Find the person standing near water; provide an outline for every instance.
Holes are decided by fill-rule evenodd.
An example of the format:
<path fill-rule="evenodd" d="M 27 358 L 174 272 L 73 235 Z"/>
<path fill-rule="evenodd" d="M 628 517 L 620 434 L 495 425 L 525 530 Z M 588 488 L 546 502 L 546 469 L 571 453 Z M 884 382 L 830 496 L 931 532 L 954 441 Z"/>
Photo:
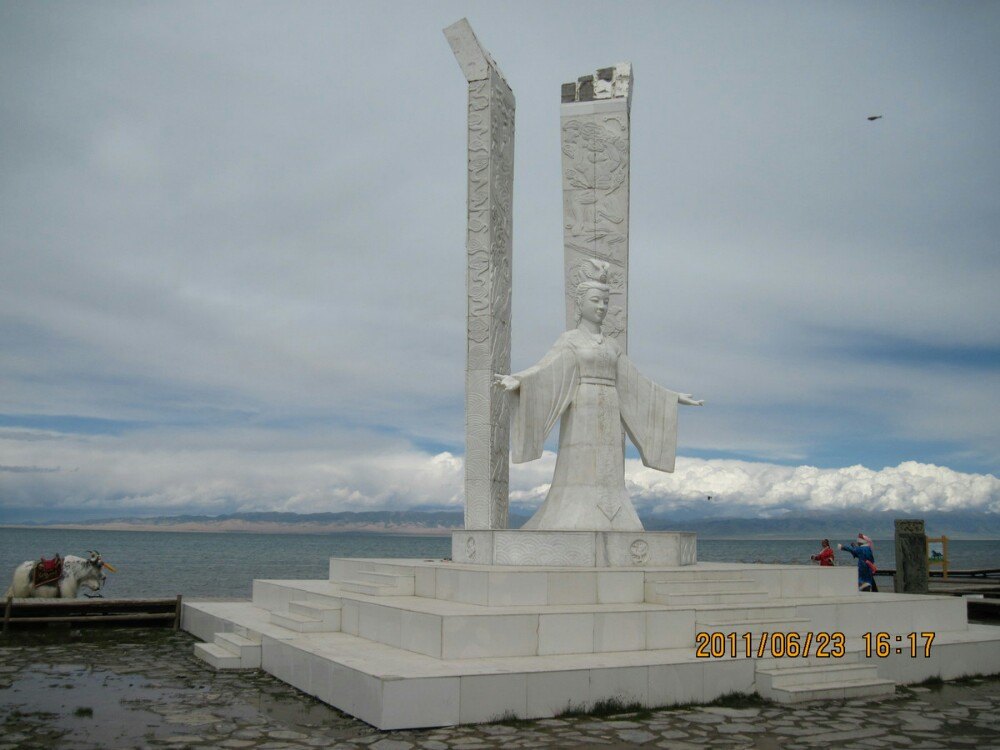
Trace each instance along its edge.
<path fill-rule="evenodd" d="M 822 548 L 820 552 L 811 556 L 810 559 L 819 563 L 820 566 L 835 566 L 835 558 L 833 549 L 831 547 L 828 539 L 823 539 L 821 543 L 822 544 Z"/>
<path fill-rule="evenodd" d="M 858 571 L 858 587 L 860 591 L 869 591 L 874 592 L 878 591 L 874 576 L 876 569 L 873 552 L 873 544 L 871 538 L 859 532 L 857 540 L 846 547 L 842 544 L 838 545 L 839 549 L 849 552 L 857 561 Z"/>

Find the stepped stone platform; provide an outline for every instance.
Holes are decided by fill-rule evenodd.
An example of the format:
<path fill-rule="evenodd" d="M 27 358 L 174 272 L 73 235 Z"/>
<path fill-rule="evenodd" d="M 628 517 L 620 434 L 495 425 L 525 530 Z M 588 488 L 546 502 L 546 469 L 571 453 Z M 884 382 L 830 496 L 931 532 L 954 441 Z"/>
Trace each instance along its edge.
<path fill-rule="evenodd" d="M 964 599 L 915 595 L 857 593 L 855 568 L 713 563 L 668 566 L 616 567 L 471 564 L 440 560 L 332 559 L 328 580 L 255 580 L 250 602 L 185 602 L 181 626 L 202 640 L 195 653 L 217 668 L 263 669 L 282 680 L 383 730 L 486 722 L 504 715 L 538 719 L 612 698 L 652 706 L 709 701 L 730 692 L 756 692 L 774 701 L 794 702 L 889 694 L 900 683 L 1000 671 L 1000 627 L 968 624 Z M 841 658 L 777 657 L 766 647 L 772 634 L 844 633 L 844 654 Z M 734 657 L 702 658 L 697 655 L 698 632 L 734 637 L 741 651 Z M 863 633 L 889 632 L 894 647 L 886 658 L 865 657 Z M 906 635 L 934 632 L 930 655 L 911 658 Z M 902 638 L 902 653 L 895 653 L 897 634 Z"/>

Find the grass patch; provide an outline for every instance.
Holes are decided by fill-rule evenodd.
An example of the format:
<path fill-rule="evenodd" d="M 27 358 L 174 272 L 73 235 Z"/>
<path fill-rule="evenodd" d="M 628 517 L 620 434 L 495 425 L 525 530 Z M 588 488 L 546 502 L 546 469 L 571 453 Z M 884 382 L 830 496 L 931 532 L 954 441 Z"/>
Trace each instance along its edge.
<path fill-rule="evenodd" d="M 979 681 L 988 680 L 996 680 L 1000 679 L 1000 673 L 986 674 L 977 673 L 975 674 L 965 675 L 953 679 L 945 680 L 939 676 L 932 676 L 918 683 L 913 683 L 911 686 L 938 688 L 948 685 L 954 685 L 958 686 L 971 684 Z"/>
<path fill-rule="evenodd" d="M 705 705 L 732 708 L 755 708 L 770 705 L 770 702 L 763 698 L 757 692 L 751 693 L 733 692 L 721 696 Z"/>
<path fill-rule="evenodd" d="M 5 723 L 10 723 L 18 721 L 29 721 L 34 720 L 42 722 L 48 722 L 58 718 L 58 714 L 51 712 L 42 711 L 24 712 L 14 708 L 5 719 Z M 3 735 L 0 735 L 1 740 Z"/>
<path fill-rule="evenodd" d="M 490 721 L 491 724 L 498 724 L 515 727 L 523 727 L 532 724 L 535 720 L 520 718 L 514 711 L 508 710 L 499 715 Z"/>
<path fill-rule="evenodd" d="M 555 718 L 570 718 L 593 717 L 606 718 L 616 716 L 628 715 L 629 718 L 646 719 L 652 715 L 651 709 L 637 702 L 626 702 L 619 698 L 612 698 L 598 701 L 591 705 L 583 704 L 570 704 L 561 712 L 557 714 Z"/>
<path fill-rule="evenodd" d="M 721 696 L 708 703 L 696 703 L 674 704 L 657 707 L 647 707 L 638 702 L 627 702 L 619 698 L 606 699 L 590 704 L 575 704 L 571 703 L 554 717 L 560 719 L 589 718 L 614 718 L 646 720 L 652 717 L 655 712 L 694 709 L 710 706 L 740 709 L 747 708 L 758 708 L 773 705 L 757 693 L 732 692 Z M 490 723 L 502 724 L 512 726 L 525 726 L 537 720 L 521 719 L 510 710 L 493 719 Z"/>
<path fill-rule="evenodd" d="M 901 689 L 905 690 L 909 688 L 918 687 L 927 688 L 936 691 L 941 690 L 947 686 L 954 686 L 958 687 L 971 685 L 986 681 L 1000 681 L 1000 673 L 991 673 L 987 674 L 978 673 L 974 674 L 966 675 L 953 679 L 945 680 L 939 676 L 932 676 L 920 682 L 900 686 Z"/>
<path fill-rule="evenodd" d="M 658 712 L 665 711 L 694 710 L 708 706 L 740 709 L 749 708 L 761 708 L 775 705 L 755 692 L 751 693 L 733 692 L 721 696 L 708 703 L 697 702 L 678 704 L 672 704 L 653 709 Z"/>
<path fill-rule="evenodd" d="M 88 718 L 93 717 L 93 709 L 89 707 L 77 707 L 74 712 L 74 716 L 81 718 Z"/>
<path fill-rule="evenodd" d="M 961 677 L 950 680 L 944 682 L 944 684 L 961 685 L 966 685 L 983 680 L 996 680 L 1000 679 L 1000 673 L 995 673 L 987 674 L 977 673 L 975 674 L 965 675 Z"/>

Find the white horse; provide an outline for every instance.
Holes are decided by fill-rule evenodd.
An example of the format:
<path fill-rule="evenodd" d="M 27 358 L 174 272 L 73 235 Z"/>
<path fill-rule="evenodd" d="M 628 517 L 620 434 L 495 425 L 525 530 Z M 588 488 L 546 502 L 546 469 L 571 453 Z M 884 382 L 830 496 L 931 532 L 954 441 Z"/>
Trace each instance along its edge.
<path fill-rule="evenodd" d="M 33 580 L 33 572 L 39 561 L 29 560 L 19 565 L 15 570 L 12 583 L 3 598 L 75 598 L 80 587 L 84 587 L 94 591 L 99 591 L 106 579 L 105 569 L 116 572 L 114 567 L 103 561 L 99 552 L 90 551 L 88 559 L 70 555 L 63 558 L 61 575 L 58 579 L 40 586 L 35 586 Z"/>

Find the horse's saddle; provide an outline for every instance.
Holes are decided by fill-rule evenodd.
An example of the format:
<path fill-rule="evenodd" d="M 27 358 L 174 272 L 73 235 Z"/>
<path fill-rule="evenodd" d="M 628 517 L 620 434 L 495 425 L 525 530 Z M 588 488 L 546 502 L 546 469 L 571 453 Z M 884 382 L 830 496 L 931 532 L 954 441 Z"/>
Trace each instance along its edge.
<path fill-rule="evenodd" d="M 58 553 L 51 559 L 47 559 L 42 557 L 32 570 L 31 580 L 34 587 L 55 583 L 61 578 L 63 569 L 63 560 Z"/>

